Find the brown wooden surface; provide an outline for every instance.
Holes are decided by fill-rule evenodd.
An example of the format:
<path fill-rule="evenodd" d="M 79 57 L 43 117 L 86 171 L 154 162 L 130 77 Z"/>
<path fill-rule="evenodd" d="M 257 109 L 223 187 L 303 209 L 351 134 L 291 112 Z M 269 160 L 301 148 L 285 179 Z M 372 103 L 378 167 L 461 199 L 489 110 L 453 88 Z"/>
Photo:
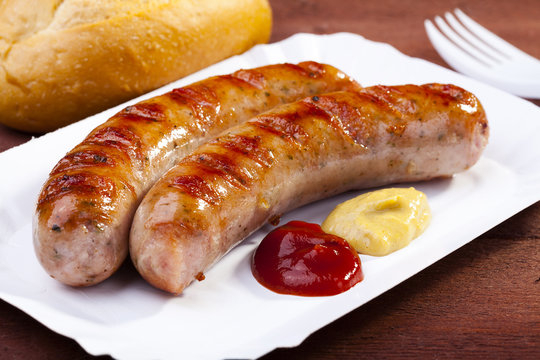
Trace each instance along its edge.
<path fill-rule="evenodd" d="M 350 359 L 423 358 L 440 359 L 475 358 L 498 359 L 540 359 L 540 259 L 539 255 L 540 219 L 540 203 L 536 203 L 398 286 L 309 336 L 300 346 L 290 349 L 278 349 L 264 356 L 261 360 L 288 359 Z M 499 35 L 540 59 L 540 0 L 514 1 L 493 0 L 475 1 L 445 0 L 410 1 L 388 0 L 316 0 L 272 0 L 274 22 L 273 43 L 298 32 L 327 33 L 342 31 L 358 33 L 369 39 L 389 43 L 405 54 L 422 58 L 446 66 L 430 44 L 423 28 L 423 20 L 457 7 Z M 18 309 L 0 300 L 0 359 L 93 359 L 73 340 L 54 333 Z M 31 137 L 0 126 L 0 152 L 26 141 Z M 0 176 L 10 176 L 3 168 Z"/>

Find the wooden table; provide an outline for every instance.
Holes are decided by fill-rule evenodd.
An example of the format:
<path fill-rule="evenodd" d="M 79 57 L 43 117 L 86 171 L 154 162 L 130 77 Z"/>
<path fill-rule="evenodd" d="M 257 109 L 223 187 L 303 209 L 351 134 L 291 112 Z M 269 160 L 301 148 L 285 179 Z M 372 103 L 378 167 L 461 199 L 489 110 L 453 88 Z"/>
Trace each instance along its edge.
<path fill-rule="evenodd" d="M 540 221 L 540 203 L 536 203 L 410 279 L 308 337 L 300 346 L 290 349 L 278 349 L 264 356 L 262 360 L 287 359 L 438 358 L 540 359 L 540 259 L 539 255 Z M 468 1 L 456 0 L 427 0 L 415 1 L 393 0 L 271 0 L 274 11 L 274 30 L 272 42 L 281 40 L 297 32 L 328 33 L 343 31 L 358 33 L 369 39 L 389 43 L 405 54 L 422 58 L 446 66 L 430 44 L 423 28 L 423 20 L 457 7 L 499 35 L 540 59 L 540 0 L 505 1 L 501 0 Z M 18 309 L 0 300 L 0 359 L 93 359 L 74 341 L 51 331 Z M 30 136 L 0 127 L 0 152 L 26 141 Z"/>

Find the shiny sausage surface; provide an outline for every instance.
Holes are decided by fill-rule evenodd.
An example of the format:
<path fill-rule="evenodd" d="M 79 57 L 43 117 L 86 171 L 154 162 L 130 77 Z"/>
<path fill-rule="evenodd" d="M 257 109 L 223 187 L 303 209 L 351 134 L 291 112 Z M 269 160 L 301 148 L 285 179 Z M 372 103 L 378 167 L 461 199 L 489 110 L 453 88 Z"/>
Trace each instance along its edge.
<path fill-rule="evenodd" d="M 201 146 L 165 174 L 146 195 L 136 213 L 131 231 L 130 250 L 133 262 L 143 277 L 156 287 L 178 295 L 195 279 L 200 279 L 205 271 L 234 246 L 273 217 L 310 202 L 349 190 L 400 182 L 419 181 L 451 176 L 472 166 L 479 158 L 487 142 L 489 130 L 484 110 L 475 96 L 453 85 L 427 84 L 428 85 L 376 86 L 352 92 L 339 92 L 309 97 L 298 102 L 277 107 L 227 131 L 215 139 Z"/>
<path fill-rule="evenodd" d="M 127 255 L 129 230 L 133 215 L 140 200 L 149 188 L 162 174 L 190 151 L 224 130 L 276 105 L 293 101 L 318 93 L 360 87 L 357 83 L 332 66 L 313 62 L 305 62 L 297 64 L 282 64 L 238 71 L 233 74 L 213 77 L 127 107 L 90 133 L 85 139 L 58 162 L 42 189 L 38 200 L 33 226 L 34 248 L 40 263 L 51 276 L 64 283 L 75 286 L 83 286 L 95 284 L 109 277 L 121 264 Z"/>

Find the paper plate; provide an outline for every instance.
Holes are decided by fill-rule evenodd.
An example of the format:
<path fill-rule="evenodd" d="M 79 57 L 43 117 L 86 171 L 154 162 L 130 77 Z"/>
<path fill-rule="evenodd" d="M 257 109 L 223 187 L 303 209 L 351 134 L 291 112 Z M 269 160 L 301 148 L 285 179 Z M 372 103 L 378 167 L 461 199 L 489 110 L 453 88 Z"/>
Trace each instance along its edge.
<path fill-rule="evenodd" d="M 471 169 L 448 180 L 411 184 L 428 195 L 433 214 L 432 223 L 426 232 L 405 248 L 385 257 L 362 257 L 365 280 L 345 293 L 330 297 L 308 298 L 275 294 L 260 286 L 251 274 L 249 264 L 253 251 L 269 228 L 263 228 L 232 251 L 205 275 L 207 280 L 190 285 L 180 297 L 172 297 L 147 285 L 130 266 L 124 267 L 110 279 L 95 287 L 76 289 L 64 286 L 49 277 L 38 264 L 32 246 L 31 221 L 38 192 L 55 163 L 93 128 L 127 105 L 119 106 L 0 154 L 0 297 L 24 311 L 53 330 L 74 339 L 90 354 L 109 354 L 118 359 L 192 359 L 256 358 L 278 347 L 296 346 L 314 331 L 379 295 L 445 256 L 516 213 L 540 199 L 540 142 L 535 138 L 540 131 L 540 109 L 533 104 L 425 61 L 407 57 L 388 45 L 369 41 L 355 34 L 339 33 L 323 36 L 299 34 L 276 44 L 258 46 L 243 55 L 229 59 L 133 101 L 149 97 L 212 75 L 274 63 L 313 60 L 334 65 L 358 80 L 363 85 L 441 82 L 459 85 L 476 94 L 484 106 L 491 126 L 490 142 L 480 161 Z M 306 206 L 283 216 L 283 222 L 295 219 L 320 223 L 336 204 L 360 192 L 346 194 Z"/>

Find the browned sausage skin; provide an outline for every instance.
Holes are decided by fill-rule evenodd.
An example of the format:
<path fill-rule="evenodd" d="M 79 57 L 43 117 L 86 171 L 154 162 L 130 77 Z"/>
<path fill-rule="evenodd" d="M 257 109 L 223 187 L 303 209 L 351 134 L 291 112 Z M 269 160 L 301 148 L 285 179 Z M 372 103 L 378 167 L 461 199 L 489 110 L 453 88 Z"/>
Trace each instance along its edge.
<path fill-rule="evenodd" d="M 311 62 L 304 62 L 297 65 L 289 64 L 272 65 L 249 70 L 241 70 L 229 75 L 213 77 L 127 107 L 90 133 L 86 139 L 67 154 L 53 169 L 40 194 L 33 223 L 34 246 L 39 261 L 50 275 L 63 283 L 75 286 L 93 285 L 109 277 L 120 265 L 127 255 L 129 230 L 135 209 L 145 192 L 163 173 L 191 150 L 224 130 L 276 105 L 297 100 L 318 93 L 360 87 L 357 83 L 332 66 Z"/>
<path fill-rule="evenodd" d="M 200 147 L 167 172 L 145 196 L 134 217 L 130 240 L 130 251 L 135 266 L 145 279 L 158 288 L 177 294 L 206 270 L 236 244 L 261 226 L 270 218 L 307 203 L 348 190 L 406 181 L 416 181 L 448 176 L 467 169 L 477 161 L 487 142 L 488 124 L 482 107 L 476 98 L 465 90 L 451 85 L 430 84 L 421 86 L 376 86 L 356 92 L 339 92 L 311 97 L 295 103 L 278 107 L 232 129 Z"/>

